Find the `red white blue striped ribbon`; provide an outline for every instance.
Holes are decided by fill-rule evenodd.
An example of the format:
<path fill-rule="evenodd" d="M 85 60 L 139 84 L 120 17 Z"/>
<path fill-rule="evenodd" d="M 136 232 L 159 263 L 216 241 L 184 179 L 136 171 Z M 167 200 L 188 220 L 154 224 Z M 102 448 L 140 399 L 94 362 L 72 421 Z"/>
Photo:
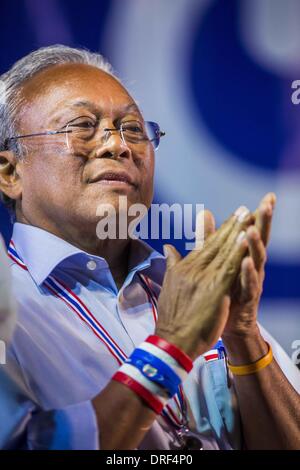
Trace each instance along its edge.
<path fill-rule="evenodd" d="M 90 327 L 93 332 L 105 345 L 109 351 L 115 358 L 120 366 L 127 358 L 127 355 L 122 350 L 103 326 L 99 322 L 88 308 L 74 292 L 60 280 L 53 276 L 50 276 L 44 281 L 43 285 L 54 295 L 59 298 L 71 308 L 81 319 L 85 323 Z M 26 270 L 28 270 L 26 266 L 16 251 L 13 241 L 11 241 L 8 249 L 8 253 L 12 260 L 16 262 L 21 267 Z"/>
<path fill-rule="evenodd" d="M 50 276 L 43 282 L 49 291 L 62 300 L 78 315 L 81 320 L 89 326 L 93 332 L 105 345 L 111 354 L 113 355 L 120 365 L 127 359 L 126 355 L 106 330 L 93 315 L 89 309 L 73 291 L 61 281 L 54 276 Z"/>
<path fill-rule="evenodd" d="M 209 362 L 220 359 L 219 358 L 219 354 L 218 349 L 213 349 L 203 354 L 203 356 L 206 362 Z"/>
<path fill-rule="evenodd" d="M 183 422 L 183 418 L 182 411 L 183 405 L 180 401 L 185 400 L 182 387 L 181 385 L 179 388 L 180 400 L 176 394 L 173 398 L 176 404 L 178 410 L 180 414 L 180 418 L 176 415 L 172 408 L 167 404 L 162 413 L 166 415 L 167 410 L 167 420 L 172 422 L 175 427 L 180 427 Z M 148 277 L 147 277 L 141 273 L 138 273 L 143 286 L 148 296 L 148 299 L 152 306 L 153 315 L 156 324 L 158 315 L 158 311 L 157 307 L 158 303 L 158 299 L 154 290 L 151 285 L 151 282 Z"/>
<path fill-rule="evenodd" d="M 155 323 L 156 323 L 158 318 L 157 309 L 157 299 L 152 288 L 149 280 L 147 276 L 143 275 L 142 273 L 138 273 L 140 279 L 148 298 L 149 303 L 151 304 L 153 317 Z"/>

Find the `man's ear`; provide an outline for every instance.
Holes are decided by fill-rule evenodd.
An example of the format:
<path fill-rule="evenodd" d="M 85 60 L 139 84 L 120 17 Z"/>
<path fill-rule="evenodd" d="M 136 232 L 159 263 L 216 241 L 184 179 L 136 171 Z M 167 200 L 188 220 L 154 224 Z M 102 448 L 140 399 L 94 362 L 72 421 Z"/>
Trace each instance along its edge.
<path fill-rule="evenodd" d="M 15 155 L 12 151 L 0 151 L 0 191 L 10 198 L 16 200 L 21 198 L 22 190 L 22 183 L 17 171 L 18 160 Z"/>

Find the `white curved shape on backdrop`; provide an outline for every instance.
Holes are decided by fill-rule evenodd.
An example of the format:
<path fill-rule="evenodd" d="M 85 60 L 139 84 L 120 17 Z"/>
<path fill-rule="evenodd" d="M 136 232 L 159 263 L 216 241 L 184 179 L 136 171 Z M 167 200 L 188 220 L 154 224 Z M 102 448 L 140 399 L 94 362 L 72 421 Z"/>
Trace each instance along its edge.
<path fill-rule="evenodd" d="M 240 36 L 245 48 L 252 59 L 266 69 L 282 77 L 286 77 L 290 79 L 291 73 L 300 71 L 300 59 L 299 55 L 300 45 L 300 30 L 299 26 L 300 8 L 300 2 L 296 0 L 241 0 L 240 5 Z"/>

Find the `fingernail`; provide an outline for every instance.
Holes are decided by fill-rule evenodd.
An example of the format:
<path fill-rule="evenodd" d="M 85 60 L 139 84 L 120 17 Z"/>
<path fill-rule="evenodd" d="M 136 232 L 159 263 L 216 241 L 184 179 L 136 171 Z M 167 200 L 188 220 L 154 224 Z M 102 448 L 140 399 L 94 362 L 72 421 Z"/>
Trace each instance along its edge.
<path fill-rule="evenodd" d="M 273 209 L 271 204 L 269 204 L 271 203 L 267 204 L 265 210 L 267 215 L 270 215 L 268 216 L 272 215 L 272 213 Z"/>
<path fill-rule="evenodd" d="M 252 226 L 248 228 L 246 233 L 248 233 L 246 234 L 256 240 L 259 238 L 259 234 L 258 229 L 254 226 Z"/>
<path fill-rule="evenodd" d="M 241 222 L 245 219 L 250 212 L 248 208 L 245 206 L 241 206 L 236 210 L 234 214 L 238 221 Z"/>
<path fill-rule="evenodd" d="M 164 244 L 163 248 L 163 252 L 166 259 L 168 256 L 168 250 L 166 246 Z"/>
<path fill-rule="evenodd" d="M 275 193 L 271 192 L 267 194 L 266 197 L 273 208 L 274 204 L 275 206 L 276 201 L 276 197 Z"/>
<path fill-rule="evenodd" d="M 236 242 L 238 243 L 236 244 L 241 244 L 243 240 L 244 240 L 246 236 L 246 232 L 245 231 L 241 231 L 237 237 Z"/>

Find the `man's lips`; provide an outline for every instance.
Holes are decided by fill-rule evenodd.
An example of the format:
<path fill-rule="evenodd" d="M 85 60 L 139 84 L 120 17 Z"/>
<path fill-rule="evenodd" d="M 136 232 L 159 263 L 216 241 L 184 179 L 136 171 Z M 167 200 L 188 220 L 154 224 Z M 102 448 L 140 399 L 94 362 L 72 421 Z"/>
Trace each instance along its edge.
<path fill-rule="evenodd" d="M 137 187 L 137 185 L 133 180 L 131 176 L 126 172 L 122 171 L 107 171 L 93 177 L 89 179 L 89 183 L 102 182 L 109 184 L 113 184 L 115 182 L 127 184 L 132 186 Z"/>

